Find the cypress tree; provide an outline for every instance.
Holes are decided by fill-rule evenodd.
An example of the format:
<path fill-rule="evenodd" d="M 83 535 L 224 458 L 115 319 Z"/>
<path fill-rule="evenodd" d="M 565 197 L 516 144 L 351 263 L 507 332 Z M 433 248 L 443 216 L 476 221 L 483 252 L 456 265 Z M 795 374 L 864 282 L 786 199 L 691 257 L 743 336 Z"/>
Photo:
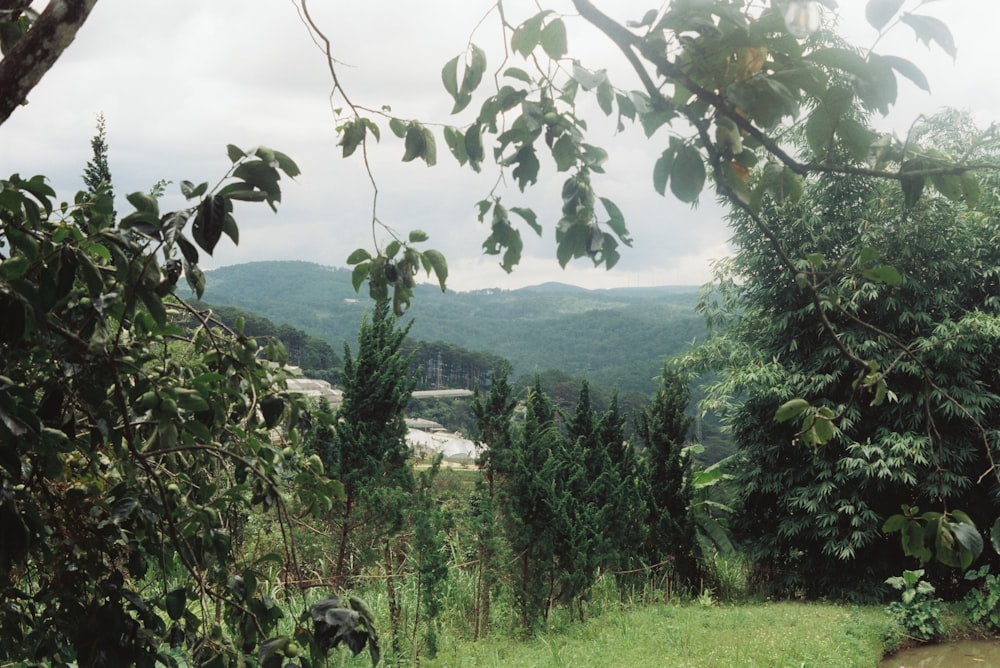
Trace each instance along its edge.
<path fill-rule="evenodd" d="M 646 554 L 652 565 L 670 561 L 673 565 L 672 573 L 676 584 L 689 587 L 697 581 L 698 567 L 695 557 L 696 531 L 691 504 L 693 493 L 691 462 L 682 445 L 693 420 L 685 413 L 690 400 L 688 389 L 678 373 L 665 366 L 661 379 L 661 386 L 650 405 L 637 414 L 636 431 L 645 446 L 644 460 L 648 491 L 648 536 L 646 540 Z"/>

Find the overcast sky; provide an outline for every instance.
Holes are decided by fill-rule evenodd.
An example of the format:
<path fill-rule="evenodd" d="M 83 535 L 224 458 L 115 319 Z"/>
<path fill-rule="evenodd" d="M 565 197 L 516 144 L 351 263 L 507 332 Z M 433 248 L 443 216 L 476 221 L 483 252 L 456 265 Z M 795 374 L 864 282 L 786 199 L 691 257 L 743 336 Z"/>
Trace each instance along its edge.
<path fill-rule="evenodd" d="M 0 173 L 45 174 L 67 200 L 80 186 L 98 113 L 106 116 L 111 169 L 117 194 L 148 189 L 160 179 L 215 182 L 229 166 L 224 145 L 269 146 L 286 152 L 300 165 L 302 176 L 284 183 L 283 201 L 276 215 L 263 205 L 237 205 L 242 240 L 237 248 L 225 240 L 203 266 L 209 268 L 257 260 L 299 259 L 339 267 L 354 248 L 372 245 L 372 190 L 359 158 L 341 159 L 329 97 L 331 82 L 325 60 L 308 35 L 291 0 L 100 0 L 76 41 L 30 95 L 30 102 L 0 127 Z M 450 262 L 450 289 L 511 288 L 553 280 L 589 287 L 706 283 L 712 261 L 728 253 L 726 225 L 709 192 L 696 210 L 654 193 L 651 170 L 666 140 L 659 135 L 649 142 L 636 129 L 614 137 L 610 121 L 598 115 L 589 119 L 610 154 L 606 175 L 595 179 L 595 188 L 621 206 L 636 244 L 612 271 L 595 270 L 588 261 L 575 261 L 564 272 L 556 262 L 554 237 L 562 175 L 545 161 L 537 188 L 523 196 L 514 189 L 502 192 L 504 204 L 535 206 L 546 229 L 542 240 L 525 228 L 525 258 L 510 277 L 480 249 L 488 230 L 476 220 L 475 203 L 489 194 L 499 174 L 488 166 L 478 175 L 456 166 L 439 136 L 438 167 L 401 163 L 402 146 L 383 124 L 383 145 L 371 158 L 379 186 L 379 218 L 401 232 L 423 228 Z M 499 31 L 491 0 L 311 0 L 310 10 L 333 44 L 340 75 L 354 103 L 376 108 L 388 104 L 397 116 L 441 123 L 466 123 L 472 116 L 450 117 L 451 101 L 440 82 L 441 65 L 464 49 L 470 38 L 488 50 L 491 72 L 498 64 Z M 1000 87 L 995 86 L 999 8 L 986 0 L 935 2 L 920 10 L 947 22 L 958 46 L 957 61 L 916 41 L 904 25 L 876 51 L 908 57 L 930 77 L 932 96 L 901 81 L 899 107 L 882 125 L 903 135 L 915 117 L 947 105 L 973 110 L 984 125 L 1000 117 Z M 608 67 L 613 85 L 635 89 L 616 51 L 578 19 L 570 23 L 570 53 L 594 69 Z M 863 19 L 863 0 L 840 0 L 842 25 L 855 41 L 869 45 L 876 36 Z M 604 0 L 596 3 L 619 20 L 638 19 L 656 0 Z M 528 0 L 507 0 L 508 20 L 517 23 L 535 12 Z M 570 2 L 554 0 L 541 4 L 571 14 Z"/>

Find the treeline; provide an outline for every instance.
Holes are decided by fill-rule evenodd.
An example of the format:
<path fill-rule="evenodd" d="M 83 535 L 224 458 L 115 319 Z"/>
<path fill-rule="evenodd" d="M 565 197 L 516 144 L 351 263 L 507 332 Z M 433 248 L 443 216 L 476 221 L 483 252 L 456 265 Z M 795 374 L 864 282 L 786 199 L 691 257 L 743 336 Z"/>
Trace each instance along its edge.
<path fill-rule="evenodd" d="M 205 312 L 210 312 L 212 317 L 231 329 L 236 330 L 239 321 L 242 320 L 242 331 L 246 336 L 256 338 L 269 337 L 279 340 L 287 350 L 289 364 L 301 367 L 305 376 L 328 381 L 334 385 L 339 382 L 343 366 L 343 360 L 326 341 L 287 324 L 276 324 L 267 318 L 245 309 L 227 306 L 216 306 L 203 303 L 194 303 L 195 308 Z"/>
<path fill-rule="evenodd" d="M 430 286 L 418 286 L 414 305 L 401 322 L 413 323 L 407 339 L 448 343 L 466 351 L 477 351 L 508 360 L 516 377 L 558 369 L 602 387 L 648 395 L 655 391 L 662 360 L 683 352 L 705 336 L 704 320 L 697 312 L 698 289 L 691 287 L 591 290 L 552 284 L 510 291 L 442 292 Z M 284 322 L 325 340 L 340 354 L 344 343 L 354 346 L 359 321 L 371 304 L 353 291 L 350 271 L 303 262 L 257 262 L 215 269 L 205 274 L 213 302 L 250 309 L 276 322 Z M 436 381 L 436 366 L 423 364 L 425 371 L 435 370 L 425 382 Z M 476 362 L 470 366 L 488 370 L 489 365 Z"/>
<path fill-rule="evenodd" d="M 614 395 L 605 411 L 594 410 L 587 382 L 582 383 L 572 412 L 560 411 L 538 383 L 529 390 L 523 403 L 517 401 L 505 372 L 495 378 L 488 393 L 477 393 L 473 403 L 479 440 L 488 446 L 482 459 L 483 478 L 475 496 L 469 521 L 476 549 L 479 589 L 474 597 L 477 636 L 488 633 L 490 604 L 496 581 L 510 582 L 521 623 L 527 633 L 543 622 L 555 605 L 567 605 L 572 616 L 583 620 L 585 600 L 600 575 L 614 576 L 621 596 L 650 587 L 686 590 L 699 580 L 691 460 L 683 445 L 691 421 L 685 415 L 689 397 L 678 376 L 665 371 L 657 397 L 637 418 L 639 443 L 625 437 L 625 419 Z"/>

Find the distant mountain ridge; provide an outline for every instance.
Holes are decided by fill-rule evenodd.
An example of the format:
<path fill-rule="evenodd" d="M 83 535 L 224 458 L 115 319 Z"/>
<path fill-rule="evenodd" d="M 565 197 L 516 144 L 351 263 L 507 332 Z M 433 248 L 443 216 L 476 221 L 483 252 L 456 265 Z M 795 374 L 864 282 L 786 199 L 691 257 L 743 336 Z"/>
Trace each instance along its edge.
<path fill-rule="evenodd" d="M 658 288 L 619 288 L 592 290 L 559 283 L 549 283 L 516 290 L 484 290 L 442 293 L 434 285 L 419 286 L 404 322 L 412 322 L 410 337 L 428 342 L 441 341 L 475 351 L 485 351 L 509 359 L 516 376 L 554 369 L 585 378 L 606 388 L 617 386 L 623 391 L 652 392 L 665 357 L 679 353 L 705 334 L 704 320 L 695 311 L 699 288 L 692 286 L 670 286 Z M 241 307 L 280 323 L 286 323 L 323 339 L 339 351 L 346 341 L 353 349 L 361 319 L 371 303 L 364 288 L 360 294 L 353 292 L 350 270 L 297 261 L 269 261 L 236 265 L 206 271 L 206 303 Z"/>

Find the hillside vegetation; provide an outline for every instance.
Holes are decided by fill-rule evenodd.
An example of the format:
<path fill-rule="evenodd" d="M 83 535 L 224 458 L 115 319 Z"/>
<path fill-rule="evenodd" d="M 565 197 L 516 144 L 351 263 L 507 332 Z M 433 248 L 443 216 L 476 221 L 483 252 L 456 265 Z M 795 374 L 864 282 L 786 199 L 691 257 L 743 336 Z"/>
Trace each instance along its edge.
<path fill-rule="evenodd" d="M 681 352 L 705 334 L 703 319 L 695 311 L 698 289 L 692 286 L 587 290 L 554 283 L 511 291 L 492 290 L 442 293 L 434 286 L 417 286 L 417 298 L 403 322 L 413 321 L 409 338 L 429 342 L 439 341 L 505 358 L 512 364 L 514 377 L 556 369 L 609 389 L 617 385 L 622 392 L 653 392 L 664 358 Z M 354 345 L 361 317 L 370 304 L 366 294 L 356 294 L 351 286 L 350 271 L 303 262 L 281 261 L 248 263 L 216 269 L 206 273 L 212 303 L 244 308 L 277 322 L 288 324 L 323 339 L 340 352 L 345 342 Z"/>

